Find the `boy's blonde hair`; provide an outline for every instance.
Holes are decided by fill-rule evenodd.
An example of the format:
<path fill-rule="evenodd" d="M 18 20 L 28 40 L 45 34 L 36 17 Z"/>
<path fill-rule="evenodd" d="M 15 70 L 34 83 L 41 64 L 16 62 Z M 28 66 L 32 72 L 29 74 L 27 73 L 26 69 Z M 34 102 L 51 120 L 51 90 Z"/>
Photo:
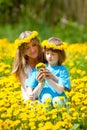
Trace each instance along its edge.
<path fill-rule="evenodd" d="M 63 43 L 61 39 L 54 37 L 52 37 L 48 39 L 48 41 L 51 45 L 51 43 L 57 45 L 55 46 L 63 45 Z"/>

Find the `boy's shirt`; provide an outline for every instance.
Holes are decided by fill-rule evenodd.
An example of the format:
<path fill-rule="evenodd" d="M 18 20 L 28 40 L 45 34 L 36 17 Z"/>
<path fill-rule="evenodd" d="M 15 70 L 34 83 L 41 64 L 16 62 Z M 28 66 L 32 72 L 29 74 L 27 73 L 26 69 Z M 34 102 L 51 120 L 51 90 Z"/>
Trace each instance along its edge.
<path fill-rule="evenodd" d="M 65 87 L 65 89 L 70 90 L 70 81 L 68 72 L 66 68 L 67 67 L 60 65 L 62 66 L 57 65 L 59 66 L 51 66 L 47 64 L 47 65 L 46 69 L 50 70 L 50 72 L 54 75 L 58 77 L 58 84 L 59 84 Z M 58 96 L 65 96 L 66 98 L 66 96 L 64 92 L 61 94 L 60 94 L 57 92 L 56 91 L 49 83 L 45 80 L 44 84 L 42 88 L 42 90 L 40 94 L 40 100 L 44 94 L 47 93 L 51 94 L 53 99 L 55 97 Z M 37 82 L 36 76 L 38 72 L 36 69 L 37 68 L 34 68 L 30 77 L 26 80 L 25 85 L 29 87 L 34 88 L 38 85 L 38 80 Z"/>

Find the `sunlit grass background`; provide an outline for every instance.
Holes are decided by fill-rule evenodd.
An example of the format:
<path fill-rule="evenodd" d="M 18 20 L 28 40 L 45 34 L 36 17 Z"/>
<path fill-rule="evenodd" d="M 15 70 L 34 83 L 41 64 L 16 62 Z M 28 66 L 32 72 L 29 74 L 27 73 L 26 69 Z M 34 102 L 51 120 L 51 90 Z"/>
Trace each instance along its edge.
<path fill-rule="evenodd" d="M 44 105 L 42 104 L 38 104 L 38 102 L 37 101 L 33 102 L 29 101 L 30 102 L 24 102 L 21 95 L 20 84 L 16 78 L 12 75 L 11 74 L 12 64 L 15 53 L 15 47 L 14 43 L 5 38 L 1 38 L 3 39 L 0 39 L 0 130 L 86 130 L 87 128 L 87 77 L 87 68 L 86 70 L 87 62 L 87 44 L 85 43 L 69 44 L 67 41 L 67 46 L 66 50 L 67 58 L 64 64 L 68 69 L 70 74 L 71 84 L 72 88 L 70 92 L 65 92 L 69 99 L 69 102 L 61 107 L 56 104 L 54 106 L 50 106 L 49 101 L 47 101 Z"/>

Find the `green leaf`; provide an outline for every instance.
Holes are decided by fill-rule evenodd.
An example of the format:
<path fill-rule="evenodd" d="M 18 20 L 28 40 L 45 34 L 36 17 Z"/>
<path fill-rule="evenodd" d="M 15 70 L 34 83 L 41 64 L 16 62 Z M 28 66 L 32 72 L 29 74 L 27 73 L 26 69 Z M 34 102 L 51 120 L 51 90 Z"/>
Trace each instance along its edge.
<path fill-rule="evenodd" d="M 72 128 L 69 130 L 77 130 L 79 128 L 80 124 L 74 124 Z"/>

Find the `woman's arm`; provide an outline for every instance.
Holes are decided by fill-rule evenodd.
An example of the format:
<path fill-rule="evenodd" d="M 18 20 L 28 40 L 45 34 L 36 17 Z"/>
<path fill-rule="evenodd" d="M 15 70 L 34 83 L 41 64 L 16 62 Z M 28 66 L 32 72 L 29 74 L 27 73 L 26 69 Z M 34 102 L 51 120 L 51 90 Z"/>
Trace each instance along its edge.
<path fill-rule="evenodd" d="M 28 96 L 29 100 L 34 100 L 34 98 L 33 89 L 29 87 L 26 87 L 26 95 Z"/>
<path fill-rule="evenodd" d="M 28 96 L 29 100 L 33 100 L 33 89 L 29 87 L 25 86 L 25 81 L 27 78 L 26 73 L 25 75 L 22 71 L 21 73 L 20 71 L 19 80 L 21 84 L 21 88 L 22 86 L 25 91 L 27 96 Z"/>
<path fill-rule="evenodd" d="M 42 89 L 42 82 L 39 82 L 35 89 L 34 88 L 33 93 L 35 97 L 35 98 L 39 98 L 38 97 Z"/>
<path fill-rule="evenodd" d="M 21 84 L 21 88 L 22 86 L 25 91 L 26 91 L 25 80 L 27 79 L 27 75 L 22 72 L 20 72 L 19 76 L 19 80 Z"/>

